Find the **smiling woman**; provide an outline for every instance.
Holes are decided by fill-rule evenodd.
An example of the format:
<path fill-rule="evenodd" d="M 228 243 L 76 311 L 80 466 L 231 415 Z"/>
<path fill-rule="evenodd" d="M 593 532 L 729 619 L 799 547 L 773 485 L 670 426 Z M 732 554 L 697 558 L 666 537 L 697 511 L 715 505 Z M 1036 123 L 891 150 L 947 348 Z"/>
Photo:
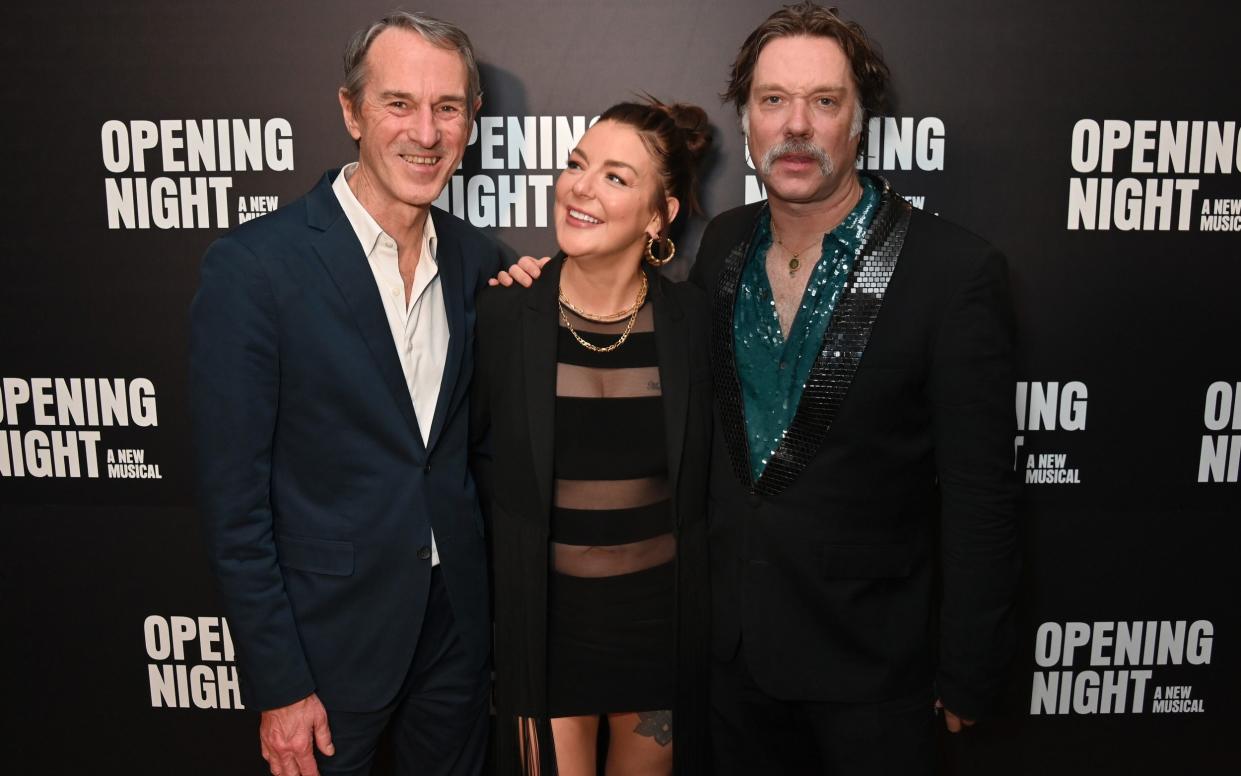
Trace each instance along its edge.
<path fill-rule="evenodd" d="M 536 288 L 491 289 L 479 299 L 479 336 L 486 348 L 477 367 L 473 404 L 477 428 L 490 430 L 495 454 L 482 480 L 491 513 L 495 576 L 498 762 L 501 772 L 594 774 L 599 757 L 596 746 L 601 720 L 608 725 L 608 773 L 702 773 L 704 763 L 706 645 L 705 484 L 710 412 L 705 299 L 695 287 L 667 282 L 653 269 L 676 253 L 666 232 L 682 208 L 696 209 L 696 165 L 709 143 L 705 112 L 696 107 L 651 102 L 612 106 L 580 139 L 556 184 L 554 219 L 561 256 L 547 268 L 549 276 Z"/>

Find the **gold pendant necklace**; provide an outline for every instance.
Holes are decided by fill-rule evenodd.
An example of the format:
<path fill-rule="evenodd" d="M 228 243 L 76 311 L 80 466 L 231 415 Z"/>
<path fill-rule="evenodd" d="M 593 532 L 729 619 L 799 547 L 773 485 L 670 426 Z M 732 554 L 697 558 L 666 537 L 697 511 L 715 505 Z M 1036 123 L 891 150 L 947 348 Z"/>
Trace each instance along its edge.
<path fill-rule="evenodd" d="M 583 339 L 573 327 L 565 310 L 565 306 L 584 319 L 596 322 L 617 322 L 621 317 L 600 316 L 582 311 L 571 303 L 563 293 L 563 289 L 559 290 L 558 308 L 561 320 L 574 338 L 580 345 L 593 352 L 602 353 L 610 352 L 618 348 L 625 342 L 632 331 L 648 290 L 648 283 L 645 273 L 641 273 L 642 282 L 634 303 L 628 310 L 623 312 L 620 316 L 628 315 L 628 321 L 624 331 L 616 342 L 607 346 L 597 346 Z"/>
<path fill-rule="evenodd" d="M 791 251 L 788 247 L 784 245 L 780 238 L 773 228 L 772 232 L 775 241 L 786 254 L 790 257 L 787 264 L 790 277 L 794 276 L 801 265 L 799 258 L 801 254 L 822 241 L 822 235 L 805 247 L 797 251 Z"/>

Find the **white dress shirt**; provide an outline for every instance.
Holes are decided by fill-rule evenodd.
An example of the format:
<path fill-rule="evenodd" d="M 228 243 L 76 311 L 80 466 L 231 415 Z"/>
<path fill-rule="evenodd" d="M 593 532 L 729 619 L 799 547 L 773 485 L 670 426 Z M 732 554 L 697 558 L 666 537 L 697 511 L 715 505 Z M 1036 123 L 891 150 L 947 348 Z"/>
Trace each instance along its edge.
<path fill-rule="evenodd" d="M 429 214 L 424 225 L 420 256 L 408 300 L 404 294 L 404 283 L 399 270 L 397 244 L 379 225 L 356 197 L 347 182 L 358 166 L 355 162 L 344 167 L 333 183 L 333 190 L 360 243 L 378 287 L 424 444 L 428 442 L 446 360 L 449 340 L 448 322 L 436 259 L 437 239 L 434 224 Z M 431 558 L 433 566 L 439 564 L 438 550 L 432 533 Z"/>

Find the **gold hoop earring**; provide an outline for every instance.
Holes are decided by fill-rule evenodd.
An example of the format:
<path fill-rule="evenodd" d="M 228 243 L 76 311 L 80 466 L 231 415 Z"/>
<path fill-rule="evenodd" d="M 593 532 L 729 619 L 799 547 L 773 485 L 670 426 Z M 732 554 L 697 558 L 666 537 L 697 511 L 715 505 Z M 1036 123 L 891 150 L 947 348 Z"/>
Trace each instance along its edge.
<path fill-rule="evenodd" d="M 667 256 L 661 259 L 655 257 L 653 253 L 653 247 L 656 238 L 650 237 L 648 240 L 645 251 L 645 259 L 651 265 L 657 267 L 661 267 L 665 265 L 674 258 L 676 251 L 676 247 L 674 243 L 671 239 L 666 237 L 660 241 L 666 245 L 667 251 Z"/>

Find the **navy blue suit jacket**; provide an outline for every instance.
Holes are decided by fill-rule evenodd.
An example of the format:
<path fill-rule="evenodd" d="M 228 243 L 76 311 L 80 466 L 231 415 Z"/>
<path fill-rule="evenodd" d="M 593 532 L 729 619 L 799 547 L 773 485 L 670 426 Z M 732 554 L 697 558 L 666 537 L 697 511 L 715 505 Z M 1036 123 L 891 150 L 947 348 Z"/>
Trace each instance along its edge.
<path fill-rule="evenodd" d="M 450 333 L 447 359 L 428 443 L 424 444 L 374 277 L 355 233 L 330 188 L 337 171 L 329 171 L 308 195 L 269 215 L 241 225 L 208 248 L 191 312 L 191 386 L 199 495 L 209 551 L 236 646 L 246 704 L 263 709 L 283 706 L 316 691 L 327 707 L 358 712 L 379 708 L 393 699 L 412 660 L 424 614 L 431 571 L 428 555 L 433 529 L 459 633 L 482 666 L 489 652 L 489 609 L 484 529 L 468 464 L 468 391 L 473 365 L 476 291 L 508 260 L 494 241 L 453 216 L 431 208 L 438 240 L 437 259 Z"/>

